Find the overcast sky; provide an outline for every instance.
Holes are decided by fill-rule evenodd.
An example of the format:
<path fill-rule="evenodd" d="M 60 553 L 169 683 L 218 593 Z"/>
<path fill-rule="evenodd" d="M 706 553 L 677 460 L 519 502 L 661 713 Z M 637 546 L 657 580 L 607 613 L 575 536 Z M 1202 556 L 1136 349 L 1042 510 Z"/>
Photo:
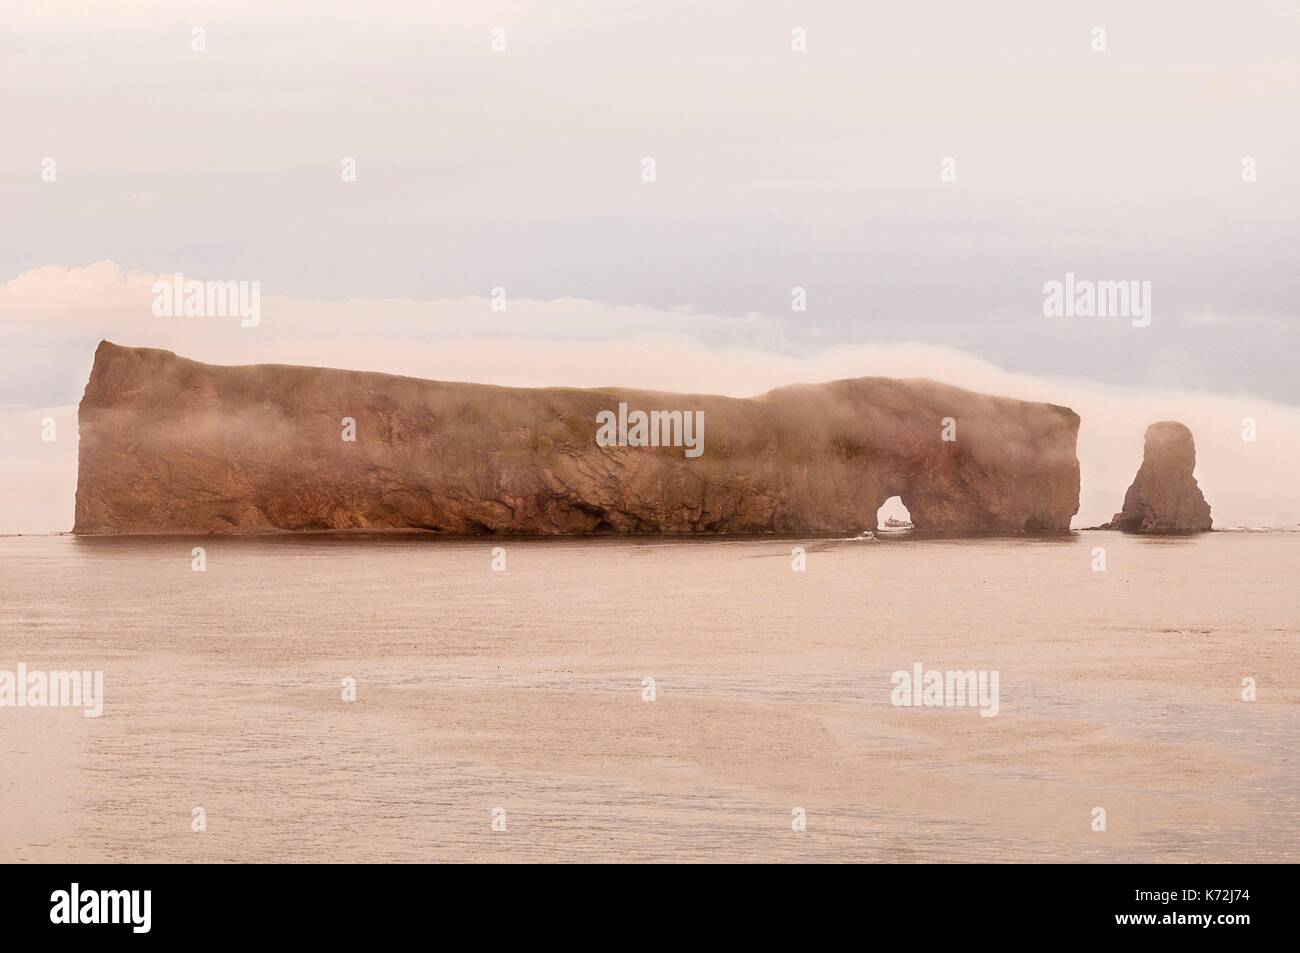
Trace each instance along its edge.
<path fill-rule="evenodd" d="M 1121 384 L 1200 387 L 1300 402 L 1300 377 L 1294 371 L 1300 267 L 1300 4 L 1280 0 L 1140 3 L 944 2 L 593 2 L 330 3 L 61 2 L 6 3 L 0 42 L 6 112 L 0 161 L 0 281 L 36 267 L 112 260 L 129 269 L 261 281 L 265 290 L 302 298 L 486 296 L 497 285 L 513 296 L 790 315 L 790 288 L 807 287 L 808 309 L 784 347 L 794 351 L 845 341 L 922 341 L 962 349 L 1014 371 L 1076 374 Z M 1139 330 L 1122 320 L 1044 318 L 1042 284 L 1069 271 L 1088 278 L 1153 282 L 1153 325 Z M 341 157 L 356 157 L 357 182 L 341 182 Z M 1241 182 L 1241 159 L 1256 158 L 1258 181 Z M 657 182 L 641 182 L 643 157 L 656 158 Z M 941 182 L 940 161 L 955 158 L 957 182 Z M 54 184 L 39 177 L 45 156 L 57 160 Z M 793 28 L 806 29 L 807 52 L 791 50 Z M 506 52 L 491 51 L 493 27 L 505 29 Z M 192 51 L 192 29 L 206 30 L 206 53 Z M 1106 52 L 1092 51 L 1096 26 L 1106 29 Z"/>
<path fill-rule="evenodd" d="M 78 400 L 99 337 L 230 362 L 289 360 L 516 383 L 687 381 L 725 393 L 774 383 L 770 369 L 816 375 L 859 355 L 850 375 L 892 374 L 884 344 L 935 358 L 919 370 L 939 379 L 967 358 L 1007 374 L 1115 388 L 1134 396 L 1193 392 L 1280 407 L 1300 405 L 1296 360 L 1300 282 L 1300 3 L 1283 0 L 1128 2 L 848 2 L 547 0 L 543 2 L 19 2 L 6 2 L 0 34 L 0 211 L 0 408 L 69 407 Z M 177 271 L 203 279 L 261 281 L 265 319 L 256 330 L 151 316 L 141 281 Z M 1152 282 L 1152 320 L 1044 317 L 1043 284 L 1070 273 L 1092 280 Z M 507 289 L 507 312 L 486 307 L 493 287 Z M 807 311 L 791 311 L 793 287 L 806 288 Z M 356 182 L 341 180 L 343 158 L 356 159 Z M 656 181 L 642 181 L 643 158 L 654 157 Z M 956 181 L 942 181 L 941 162 L 955 159 Z M 791 49 L 794 29 L 806 31 L 806 52 Z M 1257 181 L 1241 180 L 1245 158 L 1254 159 Z M 491 49 L 496 28 L 504 29 L 505 52 Z M 652 335 L 660 347 L 623 347 Z"/>

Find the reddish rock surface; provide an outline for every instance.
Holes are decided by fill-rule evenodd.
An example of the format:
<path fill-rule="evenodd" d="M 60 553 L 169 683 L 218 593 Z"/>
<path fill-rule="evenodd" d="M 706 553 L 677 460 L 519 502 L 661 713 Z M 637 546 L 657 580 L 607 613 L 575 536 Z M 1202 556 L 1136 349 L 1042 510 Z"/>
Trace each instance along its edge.
<path fill-rule="evenodd" d="M 1194 477 L 1195 453 L 1193 434 L 1180 422 L 1164 421 L 1152 424 L 1146 431 L 1143 460 L 1133 483 L 1127 491 L 1121 512 L 1115 514 L 1111 522 L 1100 528 L 1137 532 L 1159 533 L 1208 531 L 1212 528 L 1211 511 Z"/>
<path fill-rule="evenodd" d="M 409 528 L 456 533 L 560 534 L 607 531 L 657 533 L 854 533 L 875 527 L 878 507 L 899 494 L 918 530 L 1066 530 L 1078 506 L 1077 415 L 1066 407 L 988 396 L 924 380 L 869 378 L 784 387 L 750 399 L 613 389 L 528 389 L 430 381 L 372 373 L 278 365 L 218 367 L 183 359 L 167 351 L 100 343 L 79 413 L 80 456 L 74 532 L 81 534 L 204 533 Z M 620 400 L 633 409 L 704 411 L 703 454 L 690 460 L 681 447 L 600 447 L 595 440 L 598 412 L 617 409 Z M 356 442 L 341 440 L 345 416 L 356 419 Z M 944 417 L 956 419 L 956 441 L 941 440 Z"/>

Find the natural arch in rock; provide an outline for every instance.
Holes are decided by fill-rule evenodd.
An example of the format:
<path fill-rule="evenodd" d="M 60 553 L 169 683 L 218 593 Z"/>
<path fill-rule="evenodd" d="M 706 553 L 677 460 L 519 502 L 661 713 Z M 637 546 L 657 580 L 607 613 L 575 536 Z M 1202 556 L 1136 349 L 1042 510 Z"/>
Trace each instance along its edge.
<path fill-rule="evenodd" d="M 878 509 L 876 515 L 876 529 L 884 528 L 887 520 L 892 518 L 910 523 L 914 522 L 908 509 L 902 500 L 901 495 L 892 495 Z"/>
<path fill-rule="evenodd" d="M 896 494 L 920 531 L 1066 531 L 1079 502 L 1078 416 L 1066 407 L 984 395 L 930 381 L 868 377 L 783 387 L 748 398 L 607 388 L 512 388 L 288 365 L 221 367 L 190 361 L 165 351 L 100 343 L 79 413 L 76 534 L 239 533 L 328 529 L 419 529 L 452 534 L 691 533 L 854 535 L 871 526 L 880 505 Z M 623 426 L 634 415 L 660 417 L 656 438 Z M 356 442 L 340 443 L 339 420 L 354 418 Z M 616 415 L 620 419 L 617 441 L 601 434 Z M 699 420 L 694 443 L 685 437 L 686 419 Z M 683 423 L 675 430 L 662 421 L 674 413 Z"/>

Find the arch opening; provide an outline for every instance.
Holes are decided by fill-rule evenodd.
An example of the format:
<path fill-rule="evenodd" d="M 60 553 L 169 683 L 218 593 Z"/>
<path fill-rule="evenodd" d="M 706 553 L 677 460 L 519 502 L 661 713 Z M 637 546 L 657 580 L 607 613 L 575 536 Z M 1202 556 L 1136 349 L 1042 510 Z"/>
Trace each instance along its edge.
<path fill-rule="evenodd" d="M 878 509 L 876 520 L 876 529 L 880 532 L 905 532 L 914 528 L 909 512 L 899 495 L 890 496 Z"/>

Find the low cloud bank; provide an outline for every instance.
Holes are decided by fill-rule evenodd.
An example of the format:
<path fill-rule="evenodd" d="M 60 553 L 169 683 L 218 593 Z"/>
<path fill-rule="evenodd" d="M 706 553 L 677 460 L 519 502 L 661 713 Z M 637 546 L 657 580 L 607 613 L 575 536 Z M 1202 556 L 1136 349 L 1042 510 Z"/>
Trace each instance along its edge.
<path fill-rule="evenodd" d="M 125 270 L 110 261 L 82 267 L 34 269 L 0 285 L 0 408 L 0 479 L 0 533 L 62 531 L 71 527 L 75 482 L 75 407 L 87 379 L 95 344 L 103 337 L 125 345 L 160 347 L 194 359 L 218 364 L 275 363 L 316 365 L 515 386 L 611 386 L 748 396 L 782 385 L 862 376 L 923 377 L 993 394 L 1067 405 L 1080 414 L 1081 509 L 1074 526 L 1094 525 L 1111 518 L 1141 462 L 1143 431 L 1154 420 L 1178 419 L 1192 428 L 1198 450 L 1197 477 L 1212 507 L 1215 526 L 1294 526 L 1300 519 L 1294 476 L 1300 469 L 1300 409 L 1247 396 L 1107 386 L 1088 381 L 1013 374 L 958 350 L 922 344 L 821 345 L 816 332 L 805 335 L 797 316 L 725 315 L 613 305 L 581 299 L 534 300 L 492 297 L 433 300 L 375 299 L 317 302 L 263 293 L 259 326 L 242 328 L 237 317 L 155 317 L 152 306 L 154 283 L 173 276 Z M 45 418 L 55 419 L 56 440 L 42 440 Z M 1256 440 L 1243 440 L 1247 419 L 1254 422 Z"/>

